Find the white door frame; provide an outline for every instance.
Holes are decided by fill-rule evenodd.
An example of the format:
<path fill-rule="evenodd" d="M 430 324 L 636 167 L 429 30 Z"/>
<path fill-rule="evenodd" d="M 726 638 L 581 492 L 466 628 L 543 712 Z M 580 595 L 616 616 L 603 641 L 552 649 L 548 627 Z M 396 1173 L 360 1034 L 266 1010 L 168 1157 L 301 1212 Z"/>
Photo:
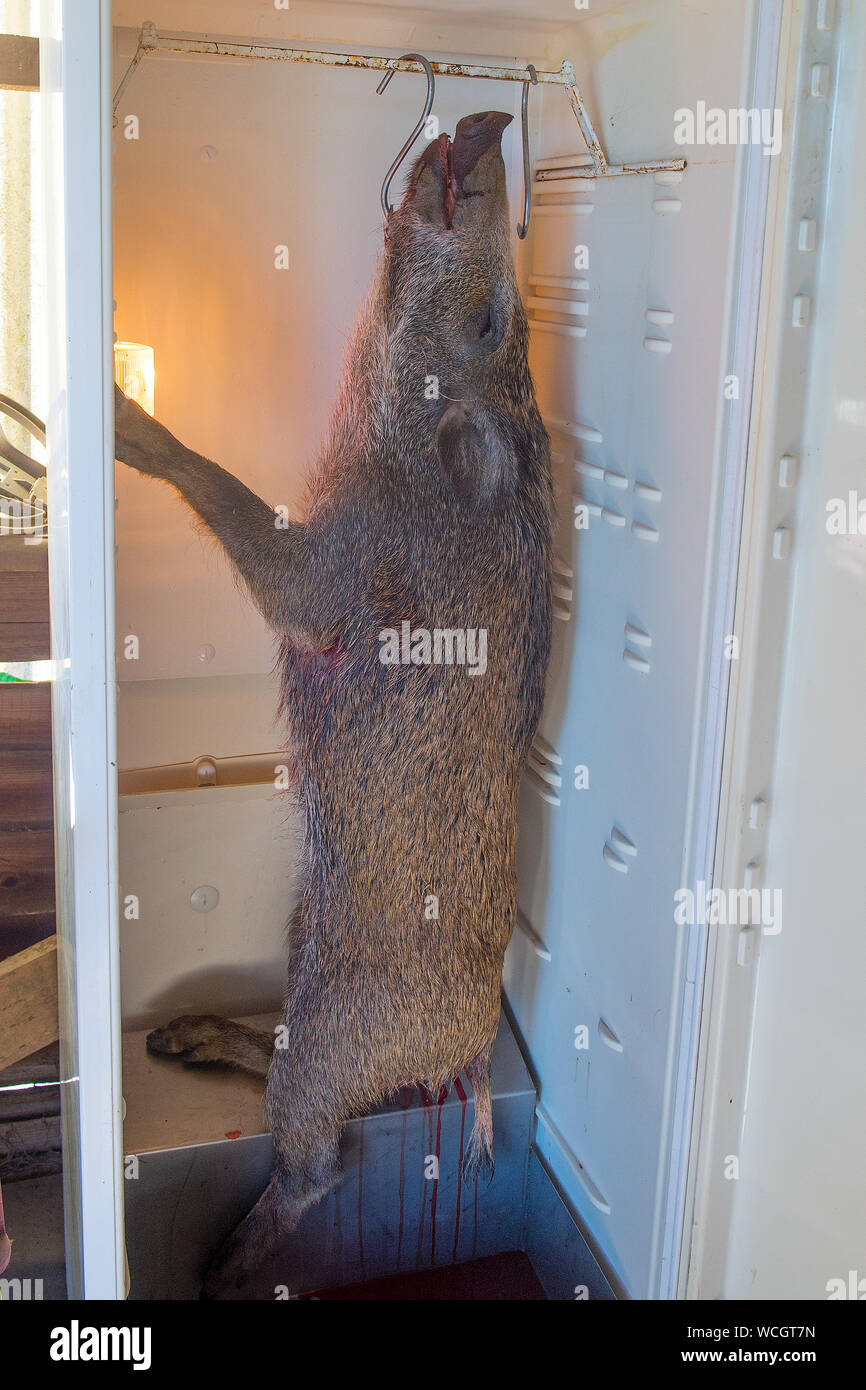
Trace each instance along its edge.
<path fill-rule="evenodd" d="M 784 0 L 775 106 L 785 111 L 783 150 L 772 169 L 764 245 L 764 265 L 757 344 L 758 371 L 752 393 L 748 461 L 734 633 L 741 635 L 739 659 L 732 665 L 716 858 L 718 884 L 742 888 L 749 865 L 758 883 L 766 856 L 772 809 L 772 789 L 787 628 L 792 619 L 792 565 L 772 557 L 789 553 L 775 544 L 790 525 L 790 481 L 782 483 L 783 461 L 802 433 L 811 340 L 808 309 L 803 319 L 797 301 L 818 274 L 803 219 L 824 214 L 816 169 L 826 178 L 832 134 L 832 103 L 810 99 L 810 81 L 831 50 L 840 9 L 814 0 Z M 747 1102 L 749 1061 L 758 964 L 762 948 L 761 927 L 734 927 L 713 929 L 708 947 L 679 1283 L 679 1296 L 703 1300 L 724 1299 L 727 1256 L 735 1192 L 729 1160 L 738 1155 Z"/>
<path fill-rule="evenodd" d="M 750 449 L 751 397 L 755 381 L 761 308 L 764 294 L 765 236 L 775 160 L 767 157 L 759 144 L 741 147 L 732 233 L 738 239 L 737 268 L 730 287 L 727 309 L 725 374 L 739 382 L 739 396 L 728 403 L 718 445 L 722 455 L 716 503 L 716 557 L 708 588 L 704 622 L 704 685 L 706 696 L 692 791 L 691 835 L 682 853 L 688 876 L 682 880 L 697 892 L 697 885 L 726 882 L 716 854 L 717 835 L 724 821 L 727 790 L 722 776 L 726 742 L 735 694 L 736 663 L 729 659 L 728 636 L 737 632 L 735 614 L 742 539 L 746 531 L 747 471 Z M 705 924 L 690 927 L 684 949 L 684 984 L 673 1074 L 667 1186 L 659 1195 L 663 1204 L 656 1297 L 664 1300 L 681 1296 L 684 1276 L 684 1236 L 691 1222 L 690 1156 L 692 1127 L 700 1074 L 701 1027 L 708 962 L 715 948 Z M 751 61 L 744 80 L 743 106 L 773 109 L 786 0 L 752 0 L 745 33 L 751 36 Z"/>
<path fill-rule="evenodd" d="M 48 493 L 53 692 L 53 736 L 65 1221 L 68 1292 L 72 1298 L 109 1299 L 124 1298 L 120 1014 L 119 1005 L 114 589 L 113 349 L 111 206 L 111 0 L 42 0 L 40 61 L 46 221 L 48 381 Z"/>

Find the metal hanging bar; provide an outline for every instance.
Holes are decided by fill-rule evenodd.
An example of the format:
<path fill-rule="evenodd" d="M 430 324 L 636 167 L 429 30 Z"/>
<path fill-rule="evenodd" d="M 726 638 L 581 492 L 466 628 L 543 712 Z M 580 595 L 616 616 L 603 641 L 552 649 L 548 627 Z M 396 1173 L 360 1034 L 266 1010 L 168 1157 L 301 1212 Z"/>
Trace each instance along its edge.
<path fill-rule="evenodd" d="M 135 52 L 114 94 L 113 103 L 113 124 L 117 125 L 117 115 L 118 107 L 127 86 L 146 51 L 152 51 L 145 48 L 145 41 L 152 34 L 156 38 L 156 31 L 152 23 L 145 23 L 140 31 Z"/>
<path fill-rule="evenodd" d="M 246 42 L 233 39 L 215 40 L 201 34 L 168 35 L 158 32 L 153 22 L 142 25 L 136 50 L 113 97 L 115 122 L 120 101 L 134 72 L 145 55 L 159 53 L 194 54 L 377 70 L 387 72 L 424 70 L 419 62 L 406 56 L 398 59 L 368 54 L 350 54 Z M 565 59 L 558 70 L 536 70 L 528 66 L 516 68 L 484 64 L 431 61 L 430 66 L 434 75 L 532 83 L 534 72 L 536 84 L 558 86 L 565 89 L 592 161 L 582 176 L 591 178 L 664 171 L 682 171 L 686 166 L 685 159 L 657 160 L 617 165 L 610 164 L 582 99 L 571 62 Z"/>

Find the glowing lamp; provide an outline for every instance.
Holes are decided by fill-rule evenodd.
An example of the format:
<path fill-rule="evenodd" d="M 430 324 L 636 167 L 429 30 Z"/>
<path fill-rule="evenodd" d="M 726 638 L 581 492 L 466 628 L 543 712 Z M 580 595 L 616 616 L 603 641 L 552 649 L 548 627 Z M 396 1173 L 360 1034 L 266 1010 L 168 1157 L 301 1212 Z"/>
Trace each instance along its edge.
<path fill-rule="evenodd" d="M 125 394 L 140 405 L 152 417 L 154 413 L 154 348 L 139 343 L 129 342 L 117 342 L 114 346 L 115 380 Z"/>

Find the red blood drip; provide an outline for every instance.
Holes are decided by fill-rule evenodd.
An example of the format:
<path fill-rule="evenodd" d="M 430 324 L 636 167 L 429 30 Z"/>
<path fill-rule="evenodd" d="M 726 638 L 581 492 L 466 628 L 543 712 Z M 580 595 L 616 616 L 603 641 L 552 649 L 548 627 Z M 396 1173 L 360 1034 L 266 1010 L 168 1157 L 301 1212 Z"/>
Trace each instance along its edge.
<path fill-rule="evenodd" d="M 358 1188 L 358 1236 L 360 1271 L 361 1282 L 365 1282 L 366 1276 L 363 1237 L 363 1177 L 364 1155 L 364 1131 L 365 1121 L 363 1116 L 360 1123 L 359 1169 Z"/>
<path fill-rule="evenodd" d="M 398 1233 L 396 1265 L 398 1272 L 400 1267 L 401 1252 L 403 1235 L 404 1221 L 405 1171 L 405 1152 L 407 1128 L 407 1112 L 409 1101 L 401 1093 L 402 1121 L 400 1164 L 399 1195 L 400 1207 Z"/>
<path fill-rule="evenodd" d="M 445 151 L 445 173 L 443 195 L 446 224 L 447 229 L 452 229 L 453 218 L 458 190 L 458 186 L 453 169 L 453 145 L 448 139 Z"/>
<path fill-rule="evenodd" d="M 422 1198 L 421 1211 L 416 1258 L 416 1269 L 420 1269 L 422 1262 L 423 1238 L 426 1212 L 427 1190 L 427 1181 L 422 1161 Z M 418 1089 L 422 1103 L 429 1115 L 430 1137 L 430 1144 L 432 1148 L 432 1101 L 424 1086 L 419 1084 Z M 422 1116 L 422 1146 L 424 1128 Z"/>
<path fill-rule="evenodd" d="M 431 1202 L 431 1265 L 435 1265 L 436 1223 L 436 1214 L 438 1194 L 439 1170 L 441 1143 L 442 1107 L 447 1095 L 447 1088 L 442 1086 L 439 1093 L 437 1104 L 438 1105 L 435 1147 L 435 1172 Z M 432 1131 L 432 1114 L 431 1116 L 431 1133 Z"/>
<path fill-rule="evenodd" d="M 456 1208 L 452 1262 L 457 1262 L 460 1224 L 462 1189 L 462 1171 L 467 1095 L 459 1076 L 454 1078 L 454 1086 L 461 1104 L 461 1120 L 457 1175 Z"/>

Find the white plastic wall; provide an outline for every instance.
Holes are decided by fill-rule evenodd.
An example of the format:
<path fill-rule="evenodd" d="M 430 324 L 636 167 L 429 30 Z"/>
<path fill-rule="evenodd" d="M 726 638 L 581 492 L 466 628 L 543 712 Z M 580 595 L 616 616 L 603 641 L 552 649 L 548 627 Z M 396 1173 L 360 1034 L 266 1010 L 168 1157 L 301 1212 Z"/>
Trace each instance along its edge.
<path fill-rule="evenodd" d="M 636 1297 L 658 1296 L 672 1115 L 688 931 L 674 922 L 674 893 L 692 879 L 706 684 L 704 641 L 718 565 L 717 532 L 726 374 L 740 369 L 728 356 L 727 300 L 740 260 L 735 227 L 737 147 L 675 147 L 672 112 L 679 107 L 740 105 L 751 46 L 749 7 L 728 3 L 701 7 L 642 5 L 584 22 L 574 54 L 578 81 L 591 94 L 611 159 L 621 160 L 687 154 L 686 175 L 603 180 L 562 198 L 558 214 L 536 209 L 525 270 L 533 274 L 582 277 L 586 287 L 567 294 L 589 305 L 579 322 L 587 328 L 581 339 L 533 331 L 532 367 L 557 456 L 559 573 L 573 570 L 575 597 L 559 604 L 538 779 L 524 785 L 519 853 L 521 910 L 532 931 L 515 934 L 506 965 L 506 991 L 542 1082 L 538 1146 L 626 1291 Z M 539 154 L 552 157 L 582 150 L 567 108 L 543 92 Z M 575 530 L 574 505 L 590 506 L 588 530 Z M 576 272 L 573 252 L 587 245 L 590 267 Z"/>

